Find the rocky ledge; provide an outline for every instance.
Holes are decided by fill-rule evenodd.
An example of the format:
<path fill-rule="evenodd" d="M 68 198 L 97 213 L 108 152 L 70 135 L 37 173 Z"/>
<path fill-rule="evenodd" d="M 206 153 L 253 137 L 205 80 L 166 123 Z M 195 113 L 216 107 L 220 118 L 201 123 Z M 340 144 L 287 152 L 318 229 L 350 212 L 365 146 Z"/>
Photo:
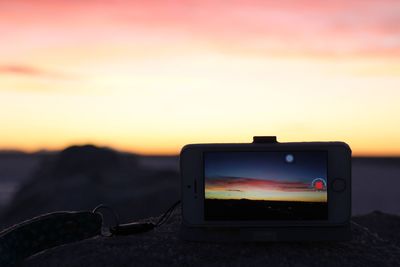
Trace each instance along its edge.
<path fill-rule="evenodd" d="M 269 243 L 200 243 L 183 241 L 179 239 L 178 232 L 181 219 L 179 212 L 175 212 L 167 223 L 153 231 L 133 236 L 113 237 L 98 237 L 54 248 L 35 255 L 26 260 L 22 266 L 83 266 L 87 267 L 96 266 L 154 266 L 163 265 L 186 266 L 305 266 L 381 266 L 400 266 L 400 217 L 377 212 L 353 218 L 352 228 L 353 240 L 348 242 Z"/>

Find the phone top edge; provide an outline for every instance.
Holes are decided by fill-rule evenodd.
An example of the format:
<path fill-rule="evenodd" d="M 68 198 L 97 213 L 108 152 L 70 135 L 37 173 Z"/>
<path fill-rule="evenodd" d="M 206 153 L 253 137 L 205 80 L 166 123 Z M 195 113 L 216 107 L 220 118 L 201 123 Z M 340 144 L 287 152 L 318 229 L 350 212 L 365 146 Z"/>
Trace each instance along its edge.
<path fill-rule="evenodd" d="M 217 147 L 224 148 L 231 147 L 231 148 L 238 147 L 236 148 L 245 147 L 261 147 L 261 146 L 265 147 L 288 146 L 303 146 L 316 147 L 321 146 L 338 147 L 342 147 L 350 151 L 350 155 L 352 152 L 350 146 L 346 143 L 342 141 L 317 141 L 315 142 L 288 142 L 266 143 L 200 143 L 188 144 L 182 147 L 180 154 L 182 154 L 186 149 L 191 148 L 204 148 Z"/>

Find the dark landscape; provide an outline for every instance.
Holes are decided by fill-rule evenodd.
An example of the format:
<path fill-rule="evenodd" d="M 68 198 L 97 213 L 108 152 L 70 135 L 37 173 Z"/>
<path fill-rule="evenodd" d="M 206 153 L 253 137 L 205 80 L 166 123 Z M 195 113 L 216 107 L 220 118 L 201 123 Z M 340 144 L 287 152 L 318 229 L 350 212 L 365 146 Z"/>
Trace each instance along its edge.
<path fill-rule="evenodd" d="M 196 243 L 182 241 L 179 237 L 179 228 L 181 217 L 179 207 L 174 213 L 171 219 L 164 225 L 150 232 L 132 236 L 106 238 L 97 237 L 46 250 L 31 257 L 24 262 L 23 266 L 152 266 L 156 265 L 201 266 L 241 266 L 245 265 L 286 266 L 400 266 L 400 196 L 397 191 L 400 186 L 400 158 L 353 158 L 353 221 L 352 226 L 353 238 L 352 242 L 322 243 L 292 243 L 242 244 Z M 110 149 L 88 145 L 71 147 L 59 152 L 41 152 L 29 154 L 14 151 L 0 153 L 0 188 L 6 192 L 1 210 L 0 221 L 1 229 L 40 214 L 60 210 L 92 210 L 96 205 L 103 203 L 111 206 L 119 213 L 122 222 L 150 218 L 155 219 L 180 197 L 178 157 L 146 156 L 120 152 Z"/>
<path fill-rule="evenodd" d="M 238 200 L 230 199 L 226 200 L 220 199 L 206 199 L 204 208 L 206 220 L 326 220 L 328 215 L 327 203 L 317 202 L 281 201 L 274 201 L 254 200 L 242 199 Z"/>
<path fill-rule="evenodd" d="M 4 164 L 0 163 L 0 189 L 3 182 L 9 183 L 14 181 L 15 193 L 8 197 L 8 201 L 4 203 L 0 213 L 0 227 L 3 228 L 35 216 L 41 214 L 59 210 L 91 210 L 98 205 L 103 203 L 113 207 L 120 215 L 122 222 L 158 215 L 179 199 L 180 195 L 178 167 L 178 157 L 141 156 L 129 153 L 123 153 L 107 148 L 103 148 L 87 145 L 85 146 L 72 146 L 60 152 L 41 152 L 34 154 L 15 153 L 3 153 Z"/>

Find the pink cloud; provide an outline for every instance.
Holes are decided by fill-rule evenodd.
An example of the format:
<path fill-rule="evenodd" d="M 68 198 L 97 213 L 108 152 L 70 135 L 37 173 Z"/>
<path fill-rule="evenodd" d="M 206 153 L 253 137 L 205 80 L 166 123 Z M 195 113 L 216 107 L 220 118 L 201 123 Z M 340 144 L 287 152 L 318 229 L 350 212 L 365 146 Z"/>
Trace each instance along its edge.
<path fill-rule="evenodd" d="M 189 40 L 207 47 L 227 52 L 231 51 L 248 53 L 252 51 L 259 53 L 270 52 L 313 54 L 347 53 L 358 54 L 400 55 L 400 1 L 391 0 L 319 1 L 304 0 L 298 1 L 270 1 L 266 0 L 244 1 L 217 1 L 211 0 L 189 1 L 95 1 L 16 1 L 0 1 L 0 30 L 3 42 L 18 46 L 68 45 L 108 43 L 117 42 L 139 42 L 155 35 L 162 36 L 161 43 L 177 38 L 184 42 Z"/>
<path fill-rule="evenodd" d="M 236 191 L 261 190 L 272 190 L 293 192 L 300 191 L 314 191 L 310 186 L 310 184 L 302 182 L 281 181 L 273 180 L 268 180 L 251 178 L 237 177 L 219 177 L 206 180 L 206 190 L 213 190 Z"/>
<path fill-rule="evenodd" d="M 28 76 L 46 75 L 47 73 L 39 69 L 28 66 L 18 65 L 2 65 L 4 66 L 0 66 L 0 73 L 7 74 L 30 75 Z"/>
<path fill-rule="evenodd" d="M 0 65 L 0 75 L 19 75 L 28 76 L 45 77 L 57 79 L 61 79 L 72 78 L 68 75 L 52 71 L 49 71 L 34 67 L 26 65 L 12 64 L 8 64 L 10 65 Z"/>

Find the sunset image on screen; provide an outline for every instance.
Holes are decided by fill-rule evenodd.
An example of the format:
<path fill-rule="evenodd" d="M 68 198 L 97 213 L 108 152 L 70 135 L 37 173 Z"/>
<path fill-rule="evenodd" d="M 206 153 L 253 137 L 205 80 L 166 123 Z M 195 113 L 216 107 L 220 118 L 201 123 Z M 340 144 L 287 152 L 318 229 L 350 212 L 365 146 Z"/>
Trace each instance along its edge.
<path fill-rule="evenodd" d="M 327 157 L 326 152 L 299 152 L 292 154 L 280 152 L 205 152 L 204 156 L 205 202 L 205 217 L 209 219 L 231 219 L 238 218 L 247 220 L 252 219 L 267 219 L 272 218 L 276 220 L 281 219 L 326 219 L 327 213 Z M 293 161 L 287 161 L 288 155 L 293 158 Z"/>

